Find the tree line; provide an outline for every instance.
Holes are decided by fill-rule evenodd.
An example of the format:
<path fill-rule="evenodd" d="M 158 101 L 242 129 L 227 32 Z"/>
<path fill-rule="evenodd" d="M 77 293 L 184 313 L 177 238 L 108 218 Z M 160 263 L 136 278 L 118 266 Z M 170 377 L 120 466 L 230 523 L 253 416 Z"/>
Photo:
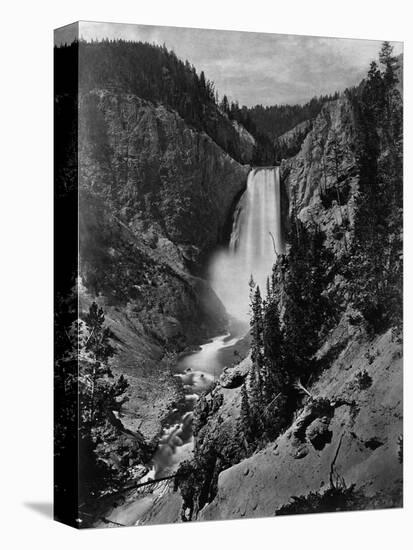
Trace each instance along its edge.
<path fill-rule="evenodd" d="M 301 389 L 316 373 L 319 366 L 314 354 L 340 314 L 339 307 L 325 291 L 336 275 L 333 253 L 324 245 L 325 235 L 316 228 L 312 232 L 296 217 L 288 235 L 289 249 L 287 254 L 278 256 L 271 275 L 267 281 L 266 290 L 262 291 L 251 278 L 250 287 L 250 299 L 251 351 L 252 369 L 241 389 L 241 425 L 249 445 L 254 449 L 276 438 L 288 424 L 301 396 Z"/>
<path fill-rule="evenodd" d="M 105 39 L 91 42 L 81 40 L 68 45 L 56 47 L 55 52 L 57 61 L 56 66 L 62 81 L 65 81 L 64 67 L 69 63 L 79 68 L 79 88 L 83 93 L 97 88 L 106 89 L 116 93 L 131 93 L 156 104 L 160 103 L 178 112 L 187 124 L 199 131 L 204 131 L 221 147 L 237 161 L 245 163 L 245 155 L 239 134 L 230 119 L 241 121 L 239 116 L 230 117 L 226 108 L 221 109 L 222 105 L 215 90 L 214 82 L 206 78 L 204 71 L 198 73 L 195 67 L 187 61 L 180 60 L 172 50 L 168 50 L 165 45 L 159 46 L 148 43 Z M 260 162 L 261 149 L 260 136 L 256 133 L 255 161 Z M 255 129 L 250 125 L 250 131 Z"/>
<path fill-rule="evenodd" d="M 111 343 L 114 335 L 106 325 L 103 310 L 94 301 L 81 319 L 74 318 L 73 299 L 60 299 L 55 318 L 56 349 L 55 372 L 55 488 L 57 497 L 69 505 L 70 499 L 76 502 L 75 516 L 66 518 L 72 524 L 81 516 L 84 526 L 88 525 L 99 497 L 121 489 L 133 476 L 133 464 L 146 464 L 154 450 L 154 446 L 147 443 L 140 432 L 132 433 L 125 429 L 118 417 L 123 405 L 128 399 L 126 394 L 129 384 L 124 375 L 114 376 L 110 363 L 116 352 Z M 75 477 L 69 483 L 67 478 L 73 472 Z M 73 512 L 62 508 L 61 514 Z M 78 471 L 73 465 L 77 463 Z"/>
<path fill-rule="evenodd" d="M 268 137 L 273 141 L 277 138 L 302 122 L 314 119 L 319 113 L 324 103 L 337 99 L 340 93 L 336 92 L 333 94 L 322 95 L 318 97 L 314 97 L 309 101 L 302 105 L 298 104 L 292 105 L 277 105 L 269 106 L 257 105 L 247 110 L 249 116 L 255 125 Z"/>
<path fill-rule="evenodd" d="M 252 370 L 242 388 L 241 420 L 246 439 L 254 445 L 275 438 L 283 427 L 287 425 L 297 404 L 298 393 L 317 372 L 320 366 L 314 356 L 330 329 L 335 326 L 348 306 L 352 306 L 358 314 L 349 318 L 347 322 L 361 324 L 369 335 L 373 336 L 393 327 L 400 331 L 402 320 L 402 276 L 403 260 L 402 223 L 403 196 L 402 99 L 398 85 L 399 61 L 393 54 L 391 45 L 385 41 L 380 52 L 379 64 L 372 62 L 367 78 L 358 88 L 346 91 L 352 102 L 357 117 L 356 162 L 359 175 L 359 183 L 356 198 L 354 223 L 350 230 L 349 242 L 345 238 L 343 254 L 337 258 L 325 244 L 325 235 L 316 224 L 306 227 L 298 218 L 293 204 L 287 254 L 277 258 L 265 293 L 251 281 L 251 348 Z M 348 152 L 338 146 L 333 135 L 330 156 L 331 175 L 335 183 L 332 190 L 339 206 L 347 202 L 348 197 L 339 186 L 339 165 Z M 336 275 L 344 276 L 348 293 L 347 300 L 336 299 L 332 284 Z M 320 186 L 323 195 L 323 181 Z"/>
<path fill-rule="evenodd" d="M 213 82 L 207 78 L 202 70 L 198 73 L 195 67 L 187 61 L 180 60 L 172 50 L 149 43 L 106 39 L 88 42 L 82 39 L 69 45 L 63 45 L 55 48 L 57 79 L 58 85 L 63 87 L 67 79 L 65 69 L 69 66 L 78 67 L 80 91 L 87 91 L 97 88 L 109 89 L 115 93 L 133 93 L 144 99 L 156 103 L 161 103 L 177 111 L 189 125 L 200 131 L 204 131 L 237 161 L 245 162 L 239 136 L 231 121 L 236 121 L 244 126 L 254 137 L 256 144 L 251 162 L 254 166 L 272 164 L 281 156 L 274 150 L 274 139 L 303 121 L 313 119 L 320 111 L 323 103 L 338 96 L 337 94 L 315 97 L 303 105 L 278 105 L 267 107 L 260 105 L 251 108 L 244 106 L 240 107 L 236 100 L 232 101 L 225 95 L 220 98 Z"/>
<path fill-rule="evenodd" d="M 393 325 L 401 326 L 402 320 L 403 233 L 403 103 L 399 87 L 400 61 L 393 53 L 393 48 L 388 42 L 384 42 L 379 57 L 379 63 L 372 61 L 367 77 L 358 88 L 346 91 L 354 107 L 358 129 L 356 142 L 357 162 L 359 169 L 359 190 L 356 200 L 356 211 L 353 242 L 349 257 L 347 274 L 351 287 L 352 299 L 373 334 Z"/>
<path fill-rule="evenodd" d="M 251 277 L 250 288 L 251 368 L 240 389 L 240 414 L 235 433 L 220 433 L 208 428 L 209 416 L 215 414 L 214 398 L 209 402 L 202 396 L 195 410 L 196 442 L 194 459 L 181 465 L 177 480 L 184 502 L 183 519 L 189 519 L 216 495 L 218 474 L 265 446 L 289 426 L 307 388 L 342 348 L 333 349 L 321 360 L 315 354 L 325 340 L 329 331 L 341 321 L 360 325 L 369 338 L 392 328 L 400 335 L 402 319 L 402 190 L 402 113 L 403 105 L 398 83 L 400 64 L 389 43 L 384 42 L 379 57 L 379 64 L 372 62 L 366 79 L 357 87 L 345 92 L 352 103 L 356 119 L 356 166 L 359 180 L 354 209 L 354 223 L 346 225 L 350 236 L 338 256 L 325 243 L 325 233 L 315 222 L 305 225 L 298 218 L 296 205 L 292 204 L 287 240 L 288 244 L 286 253 L 277 257 L 265 289 L 259 288 Z M 332 195 L 328 197 L 325 181 L 319 181 L 323 206 L 329 208 L 335 199 L 340 207 L 349 201 L 349 195 L 341 185 L 340 167 L 347 153 L 332 135 L 327 174 L 333 180 Z M 338 275 L 343 281 L 340 288 L 334 283 Z"/>

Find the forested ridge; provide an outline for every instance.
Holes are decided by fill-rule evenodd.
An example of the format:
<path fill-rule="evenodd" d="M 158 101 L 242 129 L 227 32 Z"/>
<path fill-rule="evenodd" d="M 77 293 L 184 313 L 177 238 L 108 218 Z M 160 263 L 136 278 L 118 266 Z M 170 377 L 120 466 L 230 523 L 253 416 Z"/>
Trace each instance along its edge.
<path fill-rule="evenodd" d="M 335 208 L 340 214 L 334 228 L 334 248 L 326 242 L 326 229 L 318 219 L 302 220 L 300 206 L 291 195 L 286 253 L 277 257 L 264 289 L 250 281 L 251 368 L 240 384 L 240 410 L 231 432 L 210 430 L 210 421 L 221 423 L 220 412 L 224 400 L 217 383 L 197 401 L 194 417 L 195 459 L 181 463 L 175 482 L 183 498 L 182 520 L 195 520 L 199 511 L 216 497 L 219 474 L 274 442 L 290 426 L 306 395 L 311 414 L 329 419 L 341 401 L 313 397 L 307 389 L 331 363 L 343 347 L 342 341 L 320 358 L 317 354 L 327 337 L 339 324 L 356 328 L 369 340 L 391 329 L 395 339 L 401 339 L 402 319 L 402 234 L 403 104 L 398 85 L 399 62 L 388 43 L 383 44 L 378 63 L 373 62 L 365 80 L 359 86 L 345 91 L 344 97 L 350 102 L 356 131 L 350 148 L 356 159 L 357 192 L 353 193 L 344 170 L 347 153 L 332 129 L 323 173 L 317 186 L 323 211 Z M 324 105 L 337 100 L 338 94 L 313 99 L 304 105 L 245 108 L 218 95 L 212 82 L 165 47 L 121 41 L 80 42 L 56 49 L 56 55 L 67 62 L 80 51 L 80 93 L 88 94 L 97 89 L 109 90 L 115 96 L 129 93 L 176 111 L 191 128 L 204 132 L 235 160 L 243 161 L 234 121 L 243 125 L 257 140 L 252 164 L 266 164 L 296 154 Z M 56 417 L 57 467 L 63 473 L 67 465 L 66 447 L 78 444 L 82 453 L 80 502 L 90 514 L 96 499 L 115 492 L 138 477 L 133 464 L 148 464 L 156 446 L 156 440 L 146 442 L 141 432 L 126 430 L 118 416 L 127 400 L 128 379 L 113 374 L 112 362 L 116 354 L 117 337 L 106 325 L 104 311 L 94 301 L 80 319 L 74 319 L 73 297 L 60 297 L 56 315 L 57 346 L 55 384 L 57 399 L 69 406 L 60 408 Z M 156 308 L 147 311 L 148 318 L 163 307 L 170 280 L 158 280 L 151 262 L 144 263 L 134 247 L 114 250 L 104 242 L 105 259 L 119 254 L 115 272 L 106 271 L 103 287 L 101 266 L 87 272 L 86 280 L 95 294 L 115 288 L 127 297 L 111 296 L 112 302 L 123 308 L 131 297 L 146 300 L 144 284 L 150 286 Z M 353 501 L 364 504 L 363 497 L 336 481 L 331 482 L 329 497 L 344 499 L 343 509 L 351 508 Z M 106 135 L 106 127 L 91 138 L 96 148 L 96 164 L 109 158 L 109 145 L 94 138 Z M 277 138 L 306 120 L 311 122 L 287 147 L 277 142 Z M 297 500 L 296 509 L 310 511 L 325 507 L 319 493 L 309 499 Z M 69 102 L 63 66 L 60 84 L 56 91 L 61 101 Z M 314 436 L 314 448 L 322 447 L 328 437 L 328 426 Z M 145 247 L 156 248 L 160 234 L 154 225 Z M 372 380 L 362 371 L 356 380 L 360 387 L 368 387 Z M 129 262 L 119 289 L 119 272 L 130 255 L 134 260 Z M 91 113 L 96 124 L 105 123 L 102 113 Z M 102 109 L 103 102 L 93 95 L 93 108 Z M 347 400 L 346 404 L 355 415 L 357 404 Z M 73 409 L 77 392 L 80 398 L 79 410 Z M 137 264 L 144 269 L 145 275 L 134 269 Z M 167 350 L 168 340 L 158 339 Z M 101 240 L 111 241 L 102 231 Z M 79 427 L 74 434 L 78 414 Z"/>
<path fill-rule="evenodd" d="M 290 104 L 268 106 L 258 105 L 248 108 L 242 107 L 245 109 L 255 125 L 273 141 L 302 122 L 315 118 L 319 113 L 324 103 L 336 99 L 339 95 L 337 91 L 333 94 L 322 95 L 318 97 L 314 97 L 309 101 L 303 104 L 288 105 Z"/>
<path fill-rule="evenodd" d="M 307 388 L 331 363 L 348 341 L 338 345 L 320 360 L 316 354 L 331 330 L 339 324 L 356 327 L 371 340 L 391 328 L 396 339 L 401 339 L 402 305 L 402 100 L 398 85 L 399 60 L 393 55 L 391 46 L 385 42 L 380 53 L 380 64 L 372 62 L 367 78 L 357 87 L 345 92 L 354 108 L 357 132 L 355 145 L 359 184 L 355 202 L 355 222 L 349 227 L 349 220 L 342 216 L 337 231 L 341 240 L 340 253 L 335 255 L 325 244 L 325 234 L 316 219 L 306 225 L 301 222 L 293 203 L 286 255 L 279 255 L 264 290 L 250 281 L 251 369 L 241 388 L 241 406 L 238 427 L 232 440 L 218 434 L 208 424 L 219 411 L 215 397 L 211 400 L 201 399 L 196 408 L 197 441 L 194 461 L 181 465 L 178 476 L 184 503 L 183 520 L 192 519 L 216 494 L 219 473 L 244 459 L 273 441 L 291 424 L 294 414 L 301 405 L 303 396 L 309 396 L 310 418 L 329 418 L 340 402 L 311 396 Z M 343 480 L 331 478 L 330 491 L 298 500 L 290 513 L 328 510 L 334 503 L 342 509 L 369 507 L 368 500 L 362 494 L 347 488 Z M 334 200 L 339 206 L 349 199 L 348 193 L 340 195 L 340 173 L 332 171 Z M 355 382 L 362 388 L 371 386 L 371 378 L 366 371 L 359 371 Z M 323 447 L 330 432 L 324 426 L 315 436 L 313 445 Z M 341 166 L 343 151 L 334 151 L 335 136 L 332 137 L 331 165 Z M 320 186 L 324 208 L 330 208 L 331 200 L 325 202 L 322 180 Z M 294 435 L 299 443 L 305 432 L 305 426 Z M 357 412 L 357 402 L 343 401 Z M 344 237 L 347 229 L 350 237 Z"/>
<path fill-rule="evenodd" d="M 256 140 L 255 152 L 251 164 L 256 165 L 267 165 L 279 160 L 291 151 L 278 147 L 274 149 L 274 140 L 303 121 L 314 119 L 325 102 L 337 97 L 337 93 L 313 98 L 303 105 L 281 105 L 267 106 L 257 105 L 253 107 L 240 106 L 236 100 L 231 100 L 224 94 L 220 97 L 219 92 L 202 70 L 198 73 L 195 67 L 188 62 L 180 60 L 173 51 L 161 46 L 148 43 L 109 39 L 89 42 L 84 40 L 56 48 L 56 53 L 62 61 L 58 65 L 61 69 L 79 53 L 79 88 L 83 93 L 97 88 L 108 89 L 114 92 L 132 93 L 149 101 L 162 103 L 177 111 L 187 123 L 198 130 L 203 130 L 237 161 L 244 161 L 237 140 L 237 132 L 230 122 L 235 121 L 245 127 Z M 65 83 L 64 70 L 58 79 Z M 222 132 L 222 127 L 226 127 L 226 132 Z"/>
<path fill-rule="evenodd" d="M 189 62 L 180 60 L 173 51 L 168 50 L 165 46 L 158 46 L 148 43 L 120 40 L 80 41 L 54 49 L 59 60 L 57 67 L 62 73 L 61 77 L 62 89 L 66 81 L 63 68 L 65 63 L 72 62 L 79 56 L 79 89 L 82 94 L 95 89 L 105 89 L 118 94 L 129 93 L 154 103 L 160 103 L 177 111 L 187 124 L 199 131 L 204 131 L 220 146 L 237 161 L 245 161 L 239 141 L 238 132 L 231 122 L 224 100 L 220 102 L 213 82 L 207 79 L 203 70 L 199 73 Z M 248 124 L 249 118 L 233 112 L 231 118 L 245 124 L 257 140 L 261 139 L 254 126 Z M 253 161 L 259 163 L 262 147 L 257 145 Z"/>
<path fill-rule="evenodd" d="M 55 471 L 56 481 L 66 478 L 68 482 L 58 484 L 56 497 L 59 501 L 59 519 L 65 519 L 72 524 L 79 515 L 76 509 L 74 517 L 69 515 L 71 499 L 75 498 L 82 511 L 81 516 L 88 525 L 89 515 L 101 496 L 119 490 L 134 477 L 134 465 L 148 462 L 156 446 L 146 441 L 140 432 L 127 431 L 117 417 L 128 398 L 126 394 L 129 384 L 124 375 L 114 376 L 110 363 L 116 351 L 112 344 L 115 338 L 113 333 L 107 326 L 102 308 L 93 303 L 82 319 L 73 319 L 73 300 L 70 295 L 67 299 L 60 297 L 55 314 L 56 353 L 55 374 L 55 403 L 60 406 L 55 408 Z M 73 466 L 71 460 L 78 461 L 78 482 L 70 477 Z M 65 500 L 67 509 L 63 506 Z"/>
<path fill-rule="evenodd" d="M 367 78 L 360 87 L 346 91 L 354 107 L 359 130 L 356 143 L 358 164 L 360 173 L 359 193 L 357 197 L 357 213 L 354 229 L 354 243 L 349 259 L 349 278 L 351 282 L 353 301 L 372 331 L 378 331 L 392 324 L 400 325 L 402 320 L 403 230 L 403 102 L 399 87 L 400 59 L 394 56 L 389 43 L 384 43 L 379 57 L 380 63 L 372 62 Z"/>

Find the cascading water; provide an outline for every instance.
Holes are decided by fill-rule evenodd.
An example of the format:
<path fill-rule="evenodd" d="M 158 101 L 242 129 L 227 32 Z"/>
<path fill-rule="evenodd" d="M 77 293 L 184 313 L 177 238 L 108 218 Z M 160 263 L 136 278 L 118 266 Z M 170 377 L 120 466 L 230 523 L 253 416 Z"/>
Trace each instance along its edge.
<path fill-rule="evenodd" d="M 248 176 L 247 188 L 240 201 L 235 212 L 229 248 L 216 254 L 211 263 L 209 275 L 211 285 L 231 316 L 242 321 L 248 321 L 249 280 L 252 274 L 255 283 L 259 285 L 262 293 L 265 289 L 266 281 L 271 272 L 277 254 L 283 253 L 285 245 L 282 232 L 280 179 L 278 167 L 253 169 Z"/>
<path fill-rule="evenodd" d="M 231 238 L 228 249 L 218 252 L 211 261 L 209 282 L 223 303 L 232 319 L 231 328 L 228 334 L 221 335 L 206 343 L 197 351 L 182 357 L 178 363 L 176 376 L 180 376 L 185 392 L 185 398 L 171 413 L 171 420 L 167 423 L 157 449 L 152 459 L 152 469 L 141 479 L 140 483 L 175 473 L 181 461 L 191 458 L 193 446 L 192 424 L 194 403 L 199 395 L 210 387 L 231 359 L 225 353 L 233 355 L 233 344 L 246 333 L 248 326 L 249 279 L 252 275 L 256 283 L 264 290 L 267 278 L 270 274 L 276 255 L 284 252 L 284 242 L 282 234 L 279 168 L 256 168 L 250 172 L 246 190 L 239 203 L 234 216 Z M 139 524 L 141 518 L 154 504 L 165 489 L 156 486 L 148 497 L 136 494 L 135 500 L 115 507 L 109 519 L 124 524 L 131 524 L 131 516 L 135 524 Z"/>
<path fill-rule="evenodd" d="M 190 459 L 193 446 L 192 423 L 194 403 L 200 394 L 209 388 L 221 373 L 224 367 L 233 357 L 233 346 L 248 330 L 249 293 L 249 280 L 251 275 L 263 291 L 277 254 L 284 253 L 284 242 L 282 234 L 279 168 L 256 168 L 250 172 L 246 190 L 241 199 L 235 212 L 230 243 L 226 250 L 218 252 L 211 261 L 209 282 L 223 303 L 232 321 L 230 333 L 219 336 L 201 346 L 199 350 L 182 357 L 178 363 L 176 376 L 180 376 L 185 392 L 185 397 L 179 406 L 171 412 L 171 419 L 166 425 L 157 450 L 152 459 L 152 468 L 139 483 L 173 474 L 182 460 Z M 137 523 L 160 495 L 161 489 L 155 488 L 149 496 L 137 498 L 135 502 L 116 507 L 111 518 L 115 521 L 123 523 L 133 513 Z"/>
<path fill-rule="evenodd" d="M 209 388 L 220 374 L 228 360 L 225 353 L 231 353 L 232 347 L 248 330 L 249 292 L 249 281 L 252 274 L 256 284 L 264 291 L 267 278 L 270 274 L 277 255 L 284 252 L 284 242 L 282 234 L 279 169 L 275 167 L 253 169 L 249 175 L 246 189 L 235 211 L 229 247 L 217 253 L 210 262 L 209 282 L 223 303 L 232 321 L 230 333 L 218 336 L 201 346 L 200 350 L 183 356 L 178 363 L 176 376 L 181 378 L 186 395 L 184 404 L 176 412 L 180 418 L 180 423 L 175 424 L 171 423 L 166 427 L 158 449 L 153 459 L 153 469 L 147 477 L 160 477 L 175 471 L 179 463 L 192 449 L 192 411 L 194 403 L 200 394 Z"/>

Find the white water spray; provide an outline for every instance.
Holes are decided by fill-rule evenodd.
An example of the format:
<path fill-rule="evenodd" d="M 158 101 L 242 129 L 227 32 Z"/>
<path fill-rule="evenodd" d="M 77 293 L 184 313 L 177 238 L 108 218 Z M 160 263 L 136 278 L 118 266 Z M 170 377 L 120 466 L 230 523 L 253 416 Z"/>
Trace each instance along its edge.
<path fill-rule="evenodd" d="M 186 402 L 192 402 L 215 381 L 222 371 L 225 359 L 222 355 L 223 350 L 232 346 L 240 337 L 244 336 L 248 326 L 249 298 L 249 280 L 252 273 L 255 281 L 264 292 L 267 278 L 270 274 L 277 255 L 284 252 L 284 243 L 282 235 L 279 168 L 274 167 L 253 169 L 248 176 L 247 188 L 240 201 L 235 212 L 230 243 L 228 249 L 218 252 L 210 263 L 209 282 L 225 306 L 228 314 L 240 322 L 231 324 L 231 331 L 215 338 L 201 346 L 198 351 L 188 354 L 179 361 L 179 375 L 184 385 Z M 169 427 L 165 430 L 158 449 L 153 458 L 153 469 L 146 477 L 159 477 L 176 470 L 180 461 L 192 450 L 193 440 L 188 438 L 192 421 L 192 413 L 186 412 L 182 418 L 182 422 Z"/>
<path fill-rule="evenodd" d="M 249 289 L 248 285 L 251 274 L 264 294 L 267 277 L 271 275 L 272 266 L 276 259 L 276 255 L 284 252 L 285 245 L 282 233 L 280 181 L 278 167 L 253 169 L 248 176 L 247 188 L 241 199 L 235 212 L 229 249 L 218 252 L 211 262 L 210 267 L 209 279 L 212 287 L 225 306 L 228 313 L 238 319 L 244 321 L 248 321 L 249 295 Z"/>

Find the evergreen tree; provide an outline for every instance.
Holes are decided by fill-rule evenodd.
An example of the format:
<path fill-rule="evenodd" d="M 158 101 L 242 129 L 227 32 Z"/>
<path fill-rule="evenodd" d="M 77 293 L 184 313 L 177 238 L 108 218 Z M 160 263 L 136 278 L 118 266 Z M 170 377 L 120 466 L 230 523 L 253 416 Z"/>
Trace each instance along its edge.
<path fill-rule="evenodd" d="M 379 54 L 379 59 L 380 63 L 384 66 L 383 78 L 385 87 L 390 90 L 397 82 L 396 71 L 398 68 L 398 62 L 397 57 L 393 55 L 393 48 L 389 42 L 383 42 L 381 50 Z"/>
<path fill-rule="evenodd" d="M 270 301 L 272 296 L 271 286 L 270 277 L 268 276 L 266 280 L 266 297 L 267 301 Z"/>
<path fill-rule="evenodd" d="M 228 114 L 230 109 L 229 108 L 229 104 L 227 96 L 224 94 L 223 98 L 220 105 L 221 108 L 224 113 Z"/>
<path fill-rule="evenodd" d="M 380 55 L 382 70 L 372 62 L 367 79 L 359 93 L 352 94 L 351 98 L 357 114 L 358 130 L 358 142 L 357 161 L 359 168 L 359 192 L 357 197 L 353 244 L 347 271 L 354 305 L 362 314 L 369 329 L 374 332 L 384 329 L 392 322 L 401 322 L 402 296 L 402 209 L 403 205 L 402 188 L 403 161 L 402 142 L 402 102 L 397 86 L 397 60 L 392 54 L 392 49 L 389 43 L 384 43 Z"/>
<path fill-rule="evenodd" d="M 262 408 L 264 400 L 264 375 L 263 335 L 262 300 L 260 290 L 258 284 L 253 291 L 251 286 L 251 306 L 250 304 L 251 314 L 250 324 L 251 328 L 251 353 L 252 367 L 249 379 L 250 404 L 251 426 L 254 433 L 261 433 L 263 428 L 261 417 Z"/>
<path fill-rule="evenodd" d="M 290 242 L 289 253 L 285 261 L 281 263 L 279 269 L 283 272 L 281 276 L 283 280 L 283 306 L 284 310 L 283 321 L 283 343 L 285 367 L 291 377 L 296 376 L 308 377 L 312 372 L 314 365 L 314 354 L 318 347 L 322 337 L 330 327 L 335 317 L 335 312 L 332 304 L 325 290 L 334 275 L 334 264 L 331 253 L 323 246 L 324 235 L 316 230 L 310 231 L 296 218 L 295 226 L 291 229 L 289 238 Z"/>
<path fill-rule="evenodd" d="M 248 441 L 252 440 L 251 425 L 251 414 L 248 397 L 248 393 L 246 388 L 245 381 L 241 387 L 241 399 L 240 420 L 242 429 L 246 439 Z"/>
<path fill-rule="evenodd" d="M 254 292 L 251 306 L 251 310 L 252 316 L 250 321 L 252 342 L 251 353 L 252 361 L 256 362 L 260 365 L 263 344 L 262 340 L 263 332 L 262 305 L 262 300 L 259 286 L 256 286 L 255 292 Z"/>
<path fill-rule="evenodd" d="M 204 71 L 201 71 L 199 79 L 199 84 L 201 92 L 206 92 L 206 81 Z"/>
<path fill-rule="evenodd" d="M 254 434 L 254 438 L 259 438 L 262 434 L 264 428 L 262 418 L 262 413 L 264 405 L 263 386 L 262 372 L 263 364 L 263 360 L 260 366 L 256 361 L 252 365 L 249 377 L 249 399 L 250 423 L 250 433 Z"/>
<path fill-rule="evenodd" d="M 128 398 L 125 394 L 129 384 L 123 375 L 115 379 L 110 368 L 109 361 L 115 352 L 110 342 L 112 335 L 111 331 L 105 325 L 105 317 L 102 309 L 93 301 L 83 321 L 78 321 L 72 328 L 70 334 L 76 347 L 79 360 L 78 385 L 79 399 L 79 441 L 81 494 L 81 498 L 86 501 L 92 496 L 96 496 L 103 490 L 119 486 L 123 478 L 127 473 L 126 469 L 116 472 L 106 465 L 105 445 L 109 440 L 116 448 L 117 432 L 118 428 L 114 412 L 119 412 L 122 406 Z M 131 452 L 139 454 L 145 445 L 142 437 L 139 434 L 131 447 Z"/>
<path fill-rule="evenodd" d="M 250 310 L 251 315 L 252 313 L 252 306 L 254 293 L 256 285 L 252 274 L 251 273 L 250 277 L 248 285 L 249 285 L 249 296 Z"/>
<path fill-rule="evenodd" d="M 289 378 L 288 374 L 284 367 L 284 353 L 283 338 L 280 326 L 278 304 L 276 300 L 272 299 L 267 304 L 264 312 L 263 327 L 263 350 L 265 361 L 265 385 L 266 401 L 269 402 L 275 394 L 281 391 L 285 391 L 288 386 Z"/>
<path fill-rule="evenodd" d="M 80 364 L 79 375 L 82 417 L 86 425 L 93 425 L 103 419 L 109 410 L 119 410 L 120 405 L 115 399 L 124 393 L 128 385 L 123 376 L 113 383 L 109 381 L 113 376 L 108 361 L 113 356 L 115 351 L 110 342 L 112 334 L 109 328 L 104 325 L 105 319 L 103 310 L 93 302 L 85 319 L 85 325 L 86 336 L 83 336 L 84 344 L 80 349 Z"/>

